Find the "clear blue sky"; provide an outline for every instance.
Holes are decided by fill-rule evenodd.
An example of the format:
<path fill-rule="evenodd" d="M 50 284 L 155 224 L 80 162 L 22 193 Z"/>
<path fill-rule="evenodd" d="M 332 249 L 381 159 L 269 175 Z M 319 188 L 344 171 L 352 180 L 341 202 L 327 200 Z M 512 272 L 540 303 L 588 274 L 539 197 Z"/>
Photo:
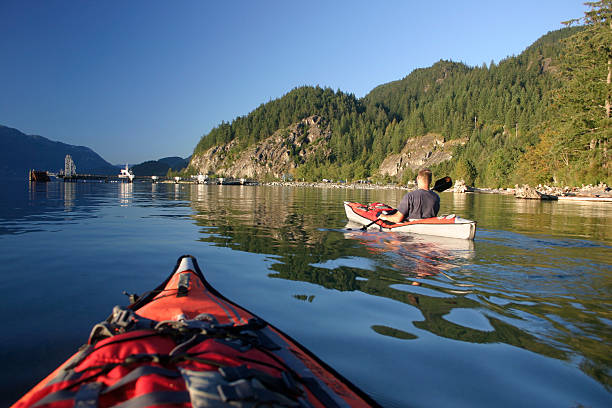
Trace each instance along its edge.
<path fill-rule="evenodd" d="M 222 121 L 230 121 L 300 85 L 319 85 L 363 96 L 377 85 L 402 78 L 417 68 L 426 67 L 444 58 L 474 66 L 518 54 L 547 32 L 562 27 L 561 21 L 581 17 L 586 9 L 581 1 L 558 0 L 472 1 L 373 1 L 363 0 L 255 1 L 112 1 L 0 0 L 0 124 L 67 143 L 89 146 L 112 164 L 133 163 L 169 156 L 189 156 L 201 137 Z"/>

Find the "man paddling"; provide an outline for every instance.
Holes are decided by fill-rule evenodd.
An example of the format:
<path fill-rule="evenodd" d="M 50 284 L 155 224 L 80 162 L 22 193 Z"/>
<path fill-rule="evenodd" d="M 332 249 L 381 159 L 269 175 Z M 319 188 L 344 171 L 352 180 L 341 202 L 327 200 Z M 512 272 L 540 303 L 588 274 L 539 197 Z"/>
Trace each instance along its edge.
<path fill-rule="evenodd" d="M 432 179 L 432 172 L 428 169 L 423 169 L 419 171 L 417 178 L 417 190 L 405 194 L 402 199 L 395 213 L 391 215 L 379 215 L 380 219 L 396 223 L 402 222 L 405 219 L 420 219 L 433 217 L 437 216 L 440 206 L 440 198 L 434 191 L 430 190 L 430 186 Z"/>

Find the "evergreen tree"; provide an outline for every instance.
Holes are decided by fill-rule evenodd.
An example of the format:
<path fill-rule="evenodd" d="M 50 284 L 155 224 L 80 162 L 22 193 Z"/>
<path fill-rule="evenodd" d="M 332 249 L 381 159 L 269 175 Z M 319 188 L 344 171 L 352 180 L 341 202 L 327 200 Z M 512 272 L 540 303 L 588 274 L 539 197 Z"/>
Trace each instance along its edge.
<path fill-rule="evenodd" d="M 592 9 L 585 13 L 583 20 L 586 29 L 568 39 L 568 53 L 564 61 L 562 74 L 566 80 L 564 87 L 557 93 L 558 105 L 565 114 L 561 126 L 563 137 L 556 143 L 573 150 L 565 153 L 575 158 L 574 168 L 587 169 L 586 179 L 593 182 L 602 181 L 611 181 L 611 168 L 609 155 L 607 150 L 612 130 L 610 126 L 610 116 L 612 93 L 612 0 L 585 3 Z"/>
<path fill-rule="evenodd" d="M 612 182 L 612 168 L 608 151 L 611 133 L 610 120 L 610 108 L 612 89 L 612 0 L 585 3 L 591 8 L 585 14 L 584 18 L 567 22 L 568 25 L 584 21 L 584 28 L 566 40 L 566 53 L 561 58 L 562 63 L 559 76 L 563 81 L 563 86 L 554 92 L 554 102 L 548 115 L 547 128 L 543 133 L 538 144 L 529 150 L 523 159 L 520 168 L 528 168 L 532 166 L 537 170 L 533 174 L 542 180 L 566 184 Z"/>

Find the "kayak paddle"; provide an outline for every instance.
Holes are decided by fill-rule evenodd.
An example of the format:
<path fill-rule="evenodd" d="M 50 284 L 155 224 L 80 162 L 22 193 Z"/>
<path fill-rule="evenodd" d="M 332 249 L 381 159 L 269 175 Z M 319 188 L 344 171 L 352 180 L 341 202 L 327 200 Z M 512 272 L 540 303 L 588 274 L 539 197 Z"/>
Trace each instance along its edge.
<path fill-rule="evenodd" d="M 452 186 L 452 179 L 448 176 L 446 176 L 436 181 L 432 190 L 439 192 L 442 192 L 446 190 Z"/>
<path fill-rule="evenodd" d="M 377 222 L 380 219 L 378 218 L 380 214 L 379 212 L 376 219 L 370 223 L 360 228 L 360 230 L 365 231 L 367 230 L 367 228 Z M 397 210 L 393 209 L 395 210 L 387 211 L 382 211 L 382 214 L 389 215 L 390 215 L 396 212 Z M 382 220 L 386 222 L 388 221 Z"/>

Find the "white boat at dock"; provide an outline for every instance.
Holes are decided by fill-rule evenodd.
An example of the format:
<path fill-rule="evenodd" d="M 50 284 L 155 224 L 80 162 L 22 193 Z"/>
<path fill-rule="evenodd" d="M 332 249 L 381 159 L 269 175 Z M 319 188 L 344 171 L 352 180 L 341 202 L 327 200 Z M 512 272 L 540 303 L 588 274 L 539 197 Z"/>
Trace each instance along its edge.
<path fill-rule="evenodd" d="M 127 179 L 128 182 L 133 182 L 135 176 L 129 169 L 128 165 L 127 163 L 124 169 L 121 169 L 120 174 L 117 176 L 121 179 Z"/>

